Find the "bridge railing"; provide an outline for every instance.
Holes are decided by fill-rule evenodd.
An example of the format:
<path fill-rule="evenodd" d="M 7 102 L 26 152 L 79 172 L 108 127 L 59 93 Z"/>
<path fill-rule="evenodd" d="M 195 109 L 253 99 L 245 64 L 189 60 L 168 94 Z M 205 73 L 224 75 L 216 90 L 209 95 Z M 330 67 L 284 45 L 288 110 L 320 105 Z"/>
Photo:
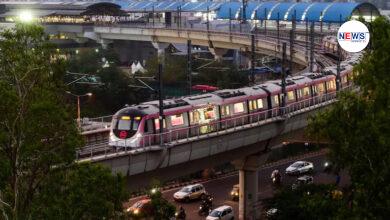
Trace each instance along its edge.
<path fill-rule="evenodd" d="M 113 154 L 123 152 L 125 153 L 129 151 L 155 146 L 165 146 L 178 144 L 182 142 L 195 141 L 198 139 L 206 138 L 225 134 L 247 128 L 259 126 L 273 121 L 284 120 L 288 119 L 293 114 L 297 114 L 301 112 L 309 111 L 332 103 L 335 101 L 338 92 L 334 91 L 326 94 L 319 95 L 286 105 L 286 107 L 279 107 L 268 110 L 224 119 L 220 121 L 216 121 L 206 124 L 194 125 L 186 128 L 176 129 L 160 134 L 153 134 L 142 136 L 138 138 L 139 144 L 135 147 L 124 147 L 128 144 L 134 144 L 130 141 L 124 141 L 118 142 L 117 147 L 108 146 L 108 142 L 104 142 L 83 148 L 77 151 L 77 159 L 87 158 L 91 158 L 95 156 L 105 156 L 109 154 Z M 352 89 L 352 86 L 346 86 L 340 91 L 344 91 Z M 161 137 L 164 143 L 160 144 L 160 139 Z"/>
<path fill-rule="evenodd" d="M 238 36 L 236 35 L 249 36 L 254 34 L 260 39 L 266 39 L 269 37 L 273 39 L 273 40 L 279 36 L 280 40 L 285 40 L 288 44 L 290 41 L 290 30 L 285 29 L 281 29 L 278 36 L 277 30 L 270 30 L 264 31 L 263 29 L 259 28 L 247 30 L 246 27 L 244 31 L 235 29 L 227 30 L 224 28 L 219 28 L 213 25 L 208 28 L 206 25 L 202 26 L 195 26 L 189 27 L 187 26 L 183 27 L 171 26 L 167 26 L 163 24 L 153 24 L 155 25 L 149 23 L 145 24 L 135 23 L 116 23 L 111 24 L 96 24 L 95 27 L 102 27 L 125 28 L 150 29 L 148 30 L 157 29 L 161 29 L 175 31 L 175 32 L 180 31 L 194 31 L 207 33 L 212 34 L 222 34 L 225 36 L 229 35 L 233 35 Z M 322 41 L 322 39 L 325 35 L 325 33 L 315 33 L 315 44 L 320 44 Z M 304 42 L 306 38 L 302 38 L 306 34 L 295 33 L 295 40 L 298 41 Z"/>

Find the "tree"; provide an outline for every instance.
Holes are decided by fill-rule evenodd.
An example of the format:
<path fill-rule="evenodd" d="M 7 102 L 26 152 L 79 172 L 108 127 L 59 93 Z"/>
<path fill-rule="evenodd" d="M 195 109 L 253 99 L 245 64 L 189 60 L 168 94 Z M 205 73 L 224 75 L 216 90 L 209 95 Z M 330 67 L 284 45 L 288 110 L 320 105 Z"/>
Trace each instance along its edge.
<path fill-rule="evenodd" d="M 119 202 L 122 198 L 123 189 L 120 178 L 114 177 L 110 178 L 111 172 L 106 169 L 99 168 L 94 165 L 87 166 L 75 164 L 75 150 L 84 145 L 72 116 L 68 115 L 69 109 L 64 103 L 64 96 L 65 88 L 62 82 L 65 70 L 64 62 L 55 55 L 54 48 L 50 45 L 42 27 L 32 24 L 17 24 L 14 29 L 6 30 L 0 34 L 0 105 L 0 212 L 3 219 L 32 219 L 34 215 L 39 217 L 54 216 L 56 210 L 69 208 L 69 204 L 79 200 L 77 204 L 94 207 L 96 201 L 101 206 L 88 209 L 87 215 L 80 218 L 88 218 L 99 215 L 105 217 L 112 217 L 112 210 L 119 210 Z M 40 210 L 42 204 L 47 204 L 46 209 Z M 81 219 L 73 215 L 69 219 Z M 92 182 L 97 188 L 92 188 Z M 101 179 L 106 181 L 98 183 Z M 80 196 L 75 200 L 76 194 Z M 102 200 L 92 201 L 98 198 Z M 76 208 L 75 212 L 81 210 Z"/>
<path fill-rule="evenodd" d="M 119 175 L 113 176 L 108 168 L 101 166 L 94 165 L 86 163 L 78 166 L 74 166 L 64 171 L 58 172 L 53 175 L 44 183 L 36 202 L 34 204 L 32 211 L 32 219 L 99 219 L 104 217 L 108 219 L 113 219 L 121 215 L 122 211 L 122 203 L 126 197 L 124 178 Z"/>
<path fill-rule="evenodd" d="M 355 76 L 355 83 L 359 88 L 359 93 L 345 93 L 338 97 L 339 101 L 330 109 L 316 116 L 310 121 L 309 131 L 314 137 L 325 138 L 331 141 L 330 150 L 330 157 L 338 167 L 348 170 L 351 177 L 351 193 L 350 204 L 353 204 L 348 211 L 352 217 L 365 219 L 385 219 L 390 215 L 390 196 L 390 134 L 390 65 L 390 23 L 380 16 L 371 25 L 371 50 L 366 51 L 363 59 L 359 65 L 354 68 Z"/>
<path fill-rule="evenodd" d="M 300 219 L 304 220 L 319 219 L 334 219 L 336 216 L 343 215 L 343 211 L 346 204 L 345 198 L 333 196 L 335 191 L 335 186 L 329 185 L 303 185 L 294 190 L 292 190 L 290 186 L 283 188 L 275 194 L 273 198 L 264 201 L 266 209 L 275 208 L 278 210 L 272 219 Z"/>

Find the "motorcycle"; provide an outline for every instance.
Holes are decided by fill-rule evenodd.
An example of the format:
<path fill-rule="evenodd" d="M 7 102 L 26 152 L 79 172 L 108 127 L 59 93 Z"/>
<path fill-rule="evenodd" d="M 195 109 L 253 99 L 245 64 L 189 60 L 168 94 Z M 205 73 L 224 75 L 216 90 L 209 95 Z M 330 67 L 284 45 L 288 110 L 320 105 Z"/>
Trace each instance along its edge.
<path fill-rule="evenodd" d="M 275 170 L 271 175 L 271 179 L 273 184 L 276 185 L 280 185 L 281 183 L 281 176 L 278 170 Z"/>
<path fill-rule="evenodd" d="M 186 214 L 184 209 L 182 208 L 177 212 L 176 211 L 175 216 L 176 220 L 185 220 L 186 218 Z"/>
<path fill-rule="evenodd" d="M 324 163 L 324 167 L 323 171 L 326 172 L 330 173 L 332 171 L 333 167 L 331 163 L 330 162 L 326 162 Z"/>
<path fill-rule="evenodd" d="M 201 216 L 207 216 L 210 212 L 212 208 L 209 203 L 201 203 L 200 207 L 199 208 L 198 214 Z"/>

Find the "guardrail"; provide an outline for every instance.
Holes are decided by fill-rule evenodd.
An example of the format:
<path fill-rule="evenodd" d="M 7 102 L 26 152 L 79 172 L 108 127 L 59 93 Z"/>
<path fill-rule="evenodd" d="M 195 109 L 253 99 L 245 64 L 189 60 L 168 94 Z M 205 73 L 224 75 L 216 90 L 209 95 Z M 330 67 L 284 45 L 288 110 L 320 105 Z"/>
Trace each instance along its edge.
<path fill-rule="evenodd" d="M 125 147 L 126 143 L 130 143 L 125 140 L 120 142 L 118 146 L 122 145 L 124 147 L 114 147 L 108 146 L 108 142 L 104 142 L 83 148 L 77 151 L 77 159 L 118 153 L 121 152 L 127 152 L 154 146 L 172 146 L 177 144 L 189 142 L 211 137 L 231 133 L 240 130 L 263 125 L 275 121 L 286 120 L 291 116 L 298 113 L 310 111 L 317 108 L 331 104 L 335 101 L 337 94 L 343 91 L 350 90 L 353 86 L 348 86 L 339 91 L 316 96 L 294 103 L 289 104 L 285 107 L 279 107 L 268 110 L 239 116 L 212 122 L 207 124 L 195 125 L 189 127 L 171 130 L 160 134 L 150 134 L 137 138 L 140 144 L 136 147 Z M 160 145 L 160 139 L 164 141 Z"/>

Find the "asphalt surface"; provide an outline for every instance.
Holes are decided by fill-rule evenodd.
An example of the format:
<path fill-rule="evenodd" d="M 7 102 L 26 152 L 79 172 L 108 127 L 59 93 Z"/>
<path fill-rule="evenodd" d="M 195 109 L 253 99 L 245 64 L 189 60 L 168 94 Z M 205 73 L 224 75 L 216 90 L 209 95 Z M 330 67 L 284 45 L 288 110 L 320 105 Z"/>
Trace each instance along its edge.
<path fill-rule="evenodd" d="M 231 201 L 230 195 L 233 185 L 238 184 L 239 181 L 238 174 L 232 174 L 231 176 L 210 180 L 202 183 L 204 186 L 207 192 L 213 196 L 213 208 L 223 205 L 228 205 L 233 207 L 235 215 L 235 219 L 238 219 L 238 201 Z M 295 181 L 297 177 L 284 174 L 285 169 L 295 161 L 291 161 L 289 162 L 285 162 L 269 167 L 261 169 L 258 172 L 259 183 L 258 194 L 259 199 L 262 199 L 272 197 L 274 190 L 270 177 L 273 170 L 278 169 L 282 174 L 282 185 L 291 185 Z M 205 219 L 205 217 L 199 216 L 198 212 L 200 201 L 192 201 L 188 203 L 174 201 L 173 194 L 181 188 L 174 188 L 163 192 L 163 197 L 173 204 L 178 208 L 181 206 L 185 209 L 188 220 L 194 220 Z M 311 174 L 314 178 L 314 183 L 336 183 L 336 176 L 328 174 L 323 172 L 323 165 L 326 160 L 325 155 L 313 156 L 300 159 L 314 163 L 314 172 Z M 346 185 L 349 181 L 346 173 L 341 173 L 341 178 L 340 185 Z M 129 201 L 130 206 L 143 197 L 138 197 L 130 200 Z"/>

